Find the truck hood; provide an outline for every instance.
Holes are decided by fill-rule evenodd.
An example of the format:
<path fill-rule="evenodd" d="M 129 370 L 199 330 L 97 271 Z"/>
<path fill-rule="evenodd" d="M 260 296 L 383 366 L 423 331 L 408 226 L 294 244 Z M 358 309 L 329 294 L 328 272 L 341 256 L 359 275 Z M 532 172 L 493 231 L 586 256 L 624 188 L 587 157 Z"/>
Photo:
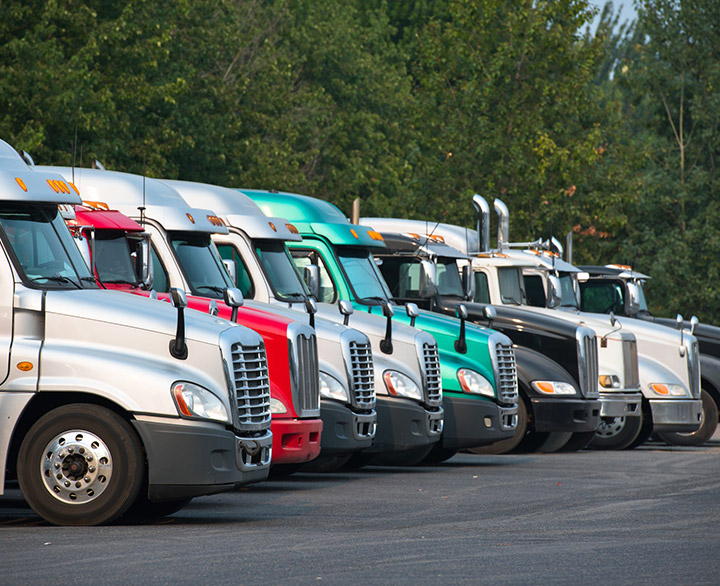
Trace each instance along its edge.
<path fill-rule="evenodd" d="M 166 302 L 109 290 L 93 290 L 55 291 L 49 290 L 46 295 L 45 312 L 77 317 L 83 319 L 122 325 L 138 329 L 175 336 L 177 324 L 177 310 Z M 190 340 L 211 344 L 217 344 L 221 333 L 232 327 L 242 327 L 222 319 L 213 317 L 187 308 L 184 313 L 186 337 Z M 246 328 L 248 337 L 247 343 L 251 345 L 258 335 Z"/>

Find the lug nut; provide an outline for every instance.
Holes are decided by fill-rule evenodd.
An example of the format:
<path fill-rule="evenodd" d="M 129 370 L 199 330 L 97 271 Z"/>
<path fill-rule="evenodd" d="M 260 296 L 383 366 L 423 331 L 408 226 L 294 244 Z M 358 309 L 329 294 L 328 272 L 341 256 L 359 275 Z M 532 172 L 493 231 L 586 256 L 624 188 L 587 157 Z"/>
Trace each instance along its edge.
<path fill-rule="evenodd" d="M 86 483 L 90 483 L 91 480 L 89 476 L 86 476 L 84 479 L 84 480 Z"/>
<path fill-rule="evenodd" d="M 91 471 L 91 473 L 95 471 L 95 467 L 93 466 L 89 466 L 88 469 L 90 473 Z"/>

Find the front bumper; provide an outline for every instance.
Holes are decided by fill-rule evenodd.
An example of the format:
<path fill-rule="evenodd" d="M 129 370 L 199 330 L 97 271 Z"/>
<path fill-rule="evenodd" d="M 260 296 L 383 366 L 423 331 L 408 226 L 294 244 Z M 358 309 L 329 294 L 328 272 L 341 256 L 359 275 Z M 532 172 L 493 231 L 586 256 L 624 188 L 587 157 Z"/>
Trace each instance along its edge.
<path fill-rule="evenodd" d="M 448 393 L 443 390 L 444 427 L 441 442 L 442 447 L 451 450 L 456 450 L 486 445 L 512 437 L 517 423 L 517 405 L 510 407 L 501 407 L 491 401 L 478 398 L 471 398 L 467 395 L 456 393 Z"/>
<path fill-rule="evenodd" d="M 373 445 L 364 452 L 370 454 L 377 454 L 403 451 L 424 446 L 428 446 L 439 441 L 443 427 L 443 410 L 433 411 L 428 411 L 419 404 L 410 400 L 379 395 L 376 399 L 377 427 Z"/>
<path fill-rule="evenodd" d="M 321 451 L 323 455 L 335 455 L 350 454 L 371 447 L 376 430 L 377 416 L 375 412 L 364 414 L 355 413 L 345 405 L 335 401 L 322 399 L 320 404 L 323 429 L 321 440 Z"/>
<path fill-rule="evenodd" d="M 696 430 L 700 427 L 702 415 L 702 399 L 651 399 L 649 401 L 652 413 L 653 427 L 653 431 L 691 432 Z"/>
<path fill-rule="evenodd" d="M 599 400 L 535 397 L 531 399 L 532 415 L 535 431 L 542 432 L 580 432 L 597 430 L 600 422 L 600 413 L 601 405 Z"/>
<path fill-rule="evenodd" d="M 601 411 L 600 413 L 601 417 L 631 417 L 640 416 L 642 412 L 642 395 L 639 391 L 630 393 L 620 392 L 600 392 Z"/>
<path fill-rule="evenodd" d="M 323 427 L 322 419 L 290 419 L 272 418 L 271 427 L 273 435 L 273 445 L 272 464 L 304 463 L 312 460 L 319 455 L 321 447 L 321 434 Z"/>
<path fill-rule="evenodd" d="M 193 425 L 177 424 L 159 421 L 133 420 L 133 425 L 143 441 L 148 461 L 148 499 L 153 502 L 183 499 L 225 491 L 238 486 L 261 481 L 268 477 L 273 435 L 268 431 L 257 437 L 239 437 L 219 424 L 207 423 Z"/>

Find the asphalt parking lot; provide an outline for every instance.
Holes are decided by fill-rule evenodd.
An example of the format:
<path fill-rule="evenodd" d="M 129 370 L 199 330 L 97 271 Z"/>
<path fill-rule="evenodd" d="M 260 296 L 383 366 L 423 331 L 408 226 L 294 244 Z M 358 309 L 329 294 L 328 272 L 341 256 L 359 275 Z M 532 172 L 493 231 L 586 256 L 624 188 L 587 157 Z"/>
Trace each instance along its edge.
<path fill-rule="evenodd" d="M 315 583 L 416 584 L 445 583 L 536 584 L 713 584 L 720 582 L 720 563 L 717 551 L 720 540 L 720 436 L 699 449 L 650 444 L 632 451 L 502 456 L 459 455 L 441 466 L 410 468 L 371 468 L 332 474 L 300 474 L 223 494 L 198 499 L 173 516 L 152 522 L 121 521 L 111 526 L 86 528 L 52 527 L 27 508 L 16 487 L 0 498 L 0 584 L 60 583 L 69 584 L 198 584 L 304 584 Z"/>

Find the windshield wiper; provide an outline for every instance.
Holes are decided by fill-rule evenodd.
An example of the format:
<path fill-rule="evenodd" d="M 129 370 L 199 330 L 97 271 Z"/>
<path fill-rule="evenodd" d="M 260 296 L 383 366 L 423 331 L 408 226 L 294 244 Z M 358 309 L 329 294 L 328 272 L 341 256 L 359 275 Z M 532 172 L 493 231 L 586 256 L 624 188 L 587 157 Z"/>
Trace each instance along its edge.
<path fill-rule="evenodd" d="M 280 292 L 277 294 L 283 297 L 288 297 L 298 299 L 305 299 L 306 297 L 307 296 L 303 293 L 291 292 Z"/>
<path fill-rule="evenodd" d="M 388 301 L 385 297 L 377 296 L 367 296 L 369 297 L 364 297 L 360 298 L 360 301 L 376 301 L 380 303 L 381 305 L 388 302 Z"/>
<path fill-rule="evenodd" d="M 31 281 L 36 282 L 43 280 L 64 283 L 72 283 L 77 289 L 83 289 L 78 283 L 67 277 L 61 276 L 42 276 L 40 277 L 34 277 L 30 278 Z"/>
<path fill-rule="evenodd" d="M 207 289 L 212 291 L 221 295 L 225 292 L 225 288 L 220 287 L 216 286 L 201 285 L 198 285 L 193 287 L 197 290 L 203 289 Z"/>

